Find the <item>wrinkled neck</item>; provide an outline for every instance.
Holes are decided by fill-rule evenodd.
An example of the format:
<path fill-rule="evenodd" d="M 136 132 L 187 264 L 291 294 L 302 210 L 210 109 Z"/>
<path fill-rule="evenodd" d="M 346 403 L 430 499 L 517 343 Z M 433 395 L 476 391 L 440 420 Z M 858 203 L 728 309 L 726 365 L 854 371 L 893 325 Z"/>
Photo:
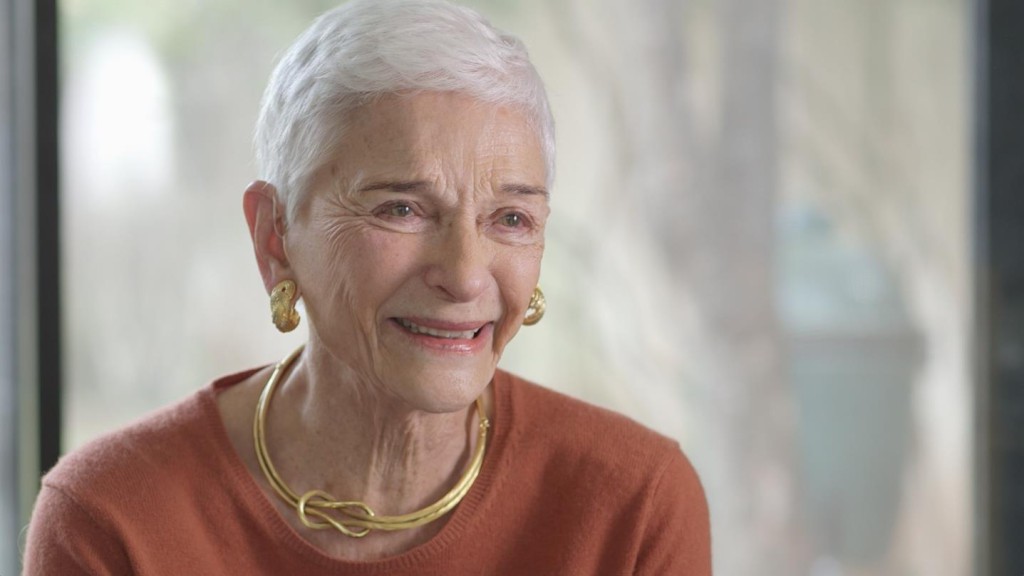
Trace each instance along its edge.
<path fill-rule="evenodd" d="M 365 379 L 311 338 L 310 343 L 283 374 L 268 408 L 266 421 L 268 449 L 281 475 L 298 495 L 314 489 L 326 491 L 337 499 L 363 501 L 378 514 L 404 514 L 432 503 L 446 493 L 462 474 L 478 438 L 478 417 L 474 405 L 452 413 L 435 414 L 416 410 L 372 380 Z"/>

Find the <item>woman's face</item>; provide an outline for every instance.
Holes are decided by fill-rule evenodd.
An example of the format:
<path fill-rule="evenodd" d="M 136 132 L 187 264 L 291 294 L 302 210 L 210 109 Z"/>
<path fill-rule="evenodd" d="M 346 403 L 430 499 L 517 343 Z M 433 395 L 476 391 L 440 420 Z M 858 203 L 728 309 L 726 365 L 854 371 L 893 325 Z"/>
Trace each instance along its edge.
<path fill-rule="evenodd" d="M 354 117 L 338 157 L 322 174 L 285 237 L 287 253 L 308 312 L 312 339 L 318 339 L 334 358 L 353 370 L 367 384 L 422 411 L 446 412 L 464 408 L 480 395 L 491 378 L 505 346 L 518 331 L 539 275 L 548 205 L 545 162 L 537 135 L 520 112 L 479 102 L 455 93 L 425 93 L 412 96 L 391 96 L 365 106 Z"/>

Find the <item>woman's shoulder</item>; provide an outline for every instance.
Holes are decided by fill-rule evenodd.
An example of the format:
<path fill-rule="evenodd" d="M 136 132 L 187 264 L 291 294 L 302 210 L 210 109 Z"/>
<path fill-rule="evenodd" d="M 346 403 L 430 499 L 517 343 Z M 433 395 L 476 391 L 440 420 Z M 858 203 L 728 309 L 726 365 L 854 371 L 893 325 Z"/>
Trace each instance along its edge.
<path fill-rule="evenodd" d="M 246 372 L 219 379 L 169 406 L 157 409 L 123 428 L 105 434 L 64 455 L 42 479 L 43 486 L 59 490 L 75 499 L 102 500 L 112 497 L 119 498 L 131 493 L 133 486 L 151 488 L 156 484 L 173 486 L 179 477 L 195 474 L 196 467 L 190 464 L 215 458 L 223 449 L 221 425 L 216 410 L 215 390 L 237 380 Z"/>
<path fill-rule="evenodd" d="M 209 522 L 211 510 L 224 509 L 219 500 L 236 485 L 237 469 L 217 408 L 216 391 L 243 379 L 246 372 L 222 378 L 170 406 L 158 410 L 121 429 L 99 437 L 65 455 L 44 477 L 30 523 L 25 554 L 26 573 L 89 573 L 122 574 L 148 572 L 135 563 L 141 560 L 149 562 L 170 550 L 172 555 L 182 552 L 169 542 L 187 543 L 192 557 L 225 525 Z"/>
<path fill-rule="evenodd" d="M 170 460 L 177 460 L 181 457 L 180 448 L 201 432 L 196 429 L 203 423 L 202 390 L 170 406 L 162 408 L 121 429 L 107 433 L 86 443 L 60 458 L 59 462 L 43 477 L 43 485 L 78 492 L 117 487 L 126 480 L 142 476 L 159 464 L 166 468 Z"/>
<path fill-rule="evenodd" d="M 659 433 L 622 414 L 597 406 L 536 384 L 506 372 L 499 372 L 501 385 L 505 386 L 518 443 L 532 447 L 546 456 L 573 465 L 562 469 L 581 467 L 606 475 L 610 480 L 624 482 L 631 478 L 648 478 L 661 473 L 667 466 L 683 470 L 696 481 L 696 475 L 676 440 Z"/>
<path fill-rule="evenodd" d="M 506 407 L 496 406 L 496 416 L 505 416 L 510 427 L 505 469 L 517 480 L 507 488 L 513 495 L 504 498 L 533 511 L 527 518 L 544 517 L 546 528 L 536 549 L 545 549 L 555 542 L 560 555 L 573 546 L 582 546 L 574 560 L 576 566 L 599 559 L 617 558 L 632 573 L 657 574 L 711 574 L 708 504 L 698 474 L 676 441 L 656 432 L 627 417 L 503 373 L 496 380 L 498 398 L 506 401 Z M 576 534 L 582 529 L 588 536 L 563 547 L 556 534 Z M 602 572 L 606 564 L 593 568 L 592 573 Z"/>

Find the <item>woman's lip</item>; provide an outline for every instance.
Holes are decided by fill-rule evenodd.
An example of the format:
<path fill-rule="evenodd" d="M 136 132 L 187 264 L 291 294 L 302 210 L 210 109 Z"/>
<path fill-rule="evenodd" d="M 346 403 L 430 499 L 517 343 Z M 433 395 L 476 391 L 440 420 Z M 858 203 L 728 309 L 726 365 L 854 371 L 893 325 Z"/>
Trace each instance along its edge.
<path fill-rule="evenodd" d="M 390 322 L 399 332 L 422 348 L 430 350 L 435 353 L 463 355 L 472 355 L 477 353 L 489 346 L 494 327 L 493 321 L 482 324 L 475 323 L 465 331 L 474 330 L 476 335 L 471 338 L 444 338 L 411 331 L 404 326 L 398 318 L 391 318 Z M 464 324 L 458 323 L 445 325 L 463 326 Z"/>
<path fill-rule="evenodd" d="M 397 320 L 404 320 L 425 328 L 450 332 L 475 331 L 483 327 L 488 321 L 451 322 L 442 320 L 418 317 L 403 316 L 394 318 Z"/>

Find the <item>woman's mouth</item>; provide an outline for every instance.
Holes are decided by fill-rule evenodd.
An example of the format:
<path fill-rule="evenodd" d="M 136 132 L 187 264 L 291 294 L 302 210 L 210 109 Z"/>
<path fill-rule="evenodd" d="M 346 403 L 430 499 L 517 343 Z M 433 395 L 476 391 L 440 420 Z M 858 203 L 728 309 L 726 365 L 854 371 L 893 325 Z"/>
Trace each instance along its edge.
<path fill-rule="evenodd" d="M 425 335 L 437 338 L 452 340 L 470 340 L 476 338 L 488 323 L 478 324 L 474 323 L 466 324 L 454 324 L 430 322 L 431 325 L 421 324 L 405 318 L 395 318 L 394 320 L 405 329 L 411 333 Z"/>

